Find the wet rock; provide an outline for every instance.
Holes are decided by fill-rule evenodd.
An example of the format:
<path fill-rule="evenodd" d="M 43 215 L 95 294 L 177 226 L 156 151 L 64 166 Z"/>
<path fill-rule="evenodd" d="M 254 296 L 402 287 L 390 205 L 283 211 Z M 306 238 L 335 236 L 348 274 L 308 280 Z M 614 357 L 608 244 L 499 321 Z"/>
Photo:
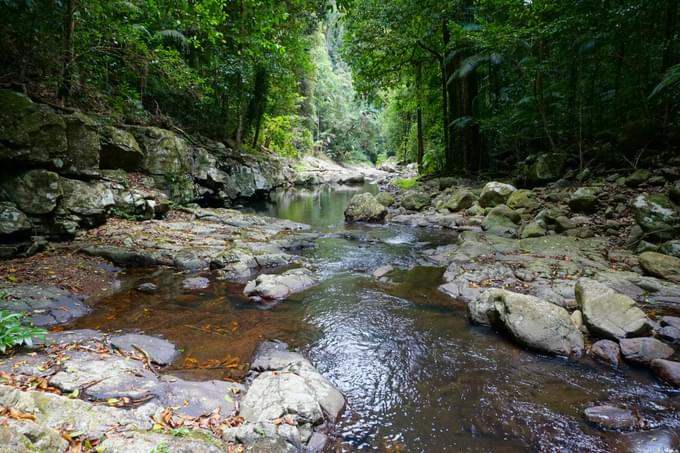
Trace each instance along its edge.
<path fill-rule="evenodd" d="M 576 300 L 578 305 L 583 313 L 585 323 L 589 330 L 595 334 L 614 339 L 643 335 L 650 331 L 651 327 L 644 312 L 637 307 L 634 300 L 622 294 L 618 294 L 605 285 L 594 280 L 582 278 L 577 281 L 575 289 Z"/>
<path fill-rule="evenodd" d="M 8 202 L 0 202 L 0 241 L 3 237 L 11 236 L 15 237 L 25 235 L 24 233 L 30 233 L 31 227 L 32 226 L 27 216 L 12 203 Z"/>
<path fill-rule="evenodd" d="M 78 297 L 64 290 L 51 286 L 23 285 L 0 286 L 0 290 L 6 295 L 2 305 L 4 309 L 14 312 L 26 313 L 34 325 L 48 327 L 67 323 L 86 314 L 90 311 L 88 306 Z"/>
<path fill-rule="evenodd" d="M 493 325 L 503 328 L 513 339 L 530 348 L 553 354 L 575 358 L 581 357 L 584 346 L 583 337 L 581 333 L 573 324 L 568 312 L 563 308 L 531 296 L 514 293 L 504 290 L 492 290 L 483 294 L 477 304 L 470 308 L 470 317 L 474 320 L 482 321 L 487 320 Z"/>
<path fill-rule="evenodd" d="M 501 204 L 494 207 L 487 215 L 482 223 L 482 227 L 487 233 L 505 237 L 514 237 L 517 235 L 518 223 L 522 220 L 519 214 L 505 205 Z"/>
<path fill-rule="evenodd" d="M 1 183 L 2 188 L 5 190 L 10 200 L 14 202 L 20 210 L 27 214 L 37 214 L 39 215 L 51 213 L 56 207 L 59 200 L 63 194 L 59 176 L 57 173 L 45 170 L 30 170 L 16 176 L 12 177 Z"/>
<path fill-rule="evenodd" d="M 319 283 L 315 275 L 307 269 L 301 268 L 287 271 L 282 274 L 263 274 L 248 283 L 244 289 L 244 294 L 250 297 L 255 297 L 273 300 L 281 300 L 287 298 L 292 294 L 300 292 Z"/>
<path fill-rule="evenodd" d="M 630 175 L 625 179 L 625 185 L 629 187 L 637 187 L 646 182 L 652 175 L 650 171 L 645 169 L 637 169 Z"/>
<path fill-rule="evenodd" d="M 49 332 L 43 342 L 35 342 L 36 344 L 55 345 L 81 344 L 101 342 L 105 340 L 105 333 L 91 329 L 78 329 L 74 330 L 68 330 L 60 332 Z"/>
<path fill-rule="evenodd" d="M 210 279 L 203 277 L 191 277 L 185 279 L 182 283 L 182 288 L 188 290 L 199 290 L 208 288 L 210 284 Z"/>
<path fill-rule="evenodd" d="M 415 211 L 420 211 L 425 207 L 430 205 L 430 197 L 425 193 L 420 191 L 414 190 L 409 190 L 402 196 L 401 203 L 402 207 L 408 210 Z"/>
<path fill-rule="evenodd" d="M 146 252 L 142 251 L 133 251 L 122 247 L 110 246 L 84 246 L 79 249 L 79 251 L 91 256 L 98 256 L 106 259 L 117 265 L 124 267 L 145 267 L 159 264 L 158 260 L 153 256 Z"/>
<path fill-rule="evenodd" d="M 140 292 L 147 293 L 151 293 L 156 292 L 158 288 L 156 284 L 148 282 L 147 283 L 143 283 L 137 286 L 136 290 Z"/>
<path fill-rule="evenodd" d="M 109 126 L 105 126 L 100 129 L 101 150 L 100 153 L 100 164 L 102 169 L 122 169 L 128 171 L 135 171 L 139 168 L 144 158 L 144 154 L 133 135 L 124 130 Z"/>
<path fill-rule="evenodd" d="M 662 359 L 653 359 L 650 364 L 652 371 L 662 380 L 675 387 L 680 387 L 680 362 L 678 362 Z"/>
<path fill-rule="evenodd" d="M 177 359 L 179 353 L 173 344 L 166 340 L 161 338 L 146 335 L 130 333 L 111 337 L 109 341 L 112 347 L 125 352 L 135 353 L 139 353 L 139 349 L 145 351 L 148 355 L 151 361 L 162 366 L 171 364 Z"/>
<path fill-rule="evenodd" d="M 654 252 L 643 252 L 639 257 L 639 263 L 645 273 L 666 280 L 678 283 L 680 283 L 680 258 L 675 257 Z"/>
<path fill-rule="evenodd" d="M 392 206 L 395 202 L 395 197 L 391 194 L 387 192 L 379 192 L 375 197 L 376 200 L 381 204 L 386 207 Z"/>
<path fill-rule="evenodd" d="M 165 375 L 160 378 L 160 384 L 157 384 L 152 393 L 156 396 L 159 404 L 164 407 L 177 407 L 177 413 L 191 417 L 207 415 L 219 408 L 221 414 L 227 416 L 236 413 L 239 396 L 243 393 L 243 387 L 239 384 L 217 380 L 199 381 L 187 381 L 173 376 Z"/>
<path fill-rule="evenodd" d="M 532 209 L 536 207 L 537 203 L 534 198 L 534 194 L 531 190 L 521 189 L 512 193 L 508 199 L 506 205 L 512 209 Z"/>
<path fill-rule="evenodd" d="M 597 207 L 597 195 L 595 189 L 591 188 L 583 187 L 576 190 L 571 196 L 569 200 L 569 206 L 572 211 L 583 213 L 593 213 Z"/>
<path fill-rule="evenodd" d="M 620 408 L 608 405 L 604 405 L 600 406 L 596 406 L 585 409 L 584 413 L 587 420 L 601 428 L 608 430 L 631 430 L 635 428 L 637 424 L 637 419 L 630 410 Z"/>
<path fill-rule="evenodd" d="M 545 236 L 547 233 L 547 228 L 544 222 L 540 220 L 531 222 L 524 226 L 521 233 L 521 239 L 529 238 Z"/>
<path fill-rule="evenodd" d="M 479 205 L 484 208 L 493 207 L 506 203 L 511 194 L 517 190 L 515 187 L 509 184 L 497 182 L 493 181 L 486 184 L 483 188 L 479 198 Z"/>
<path fill-rule="evenodd" d="M 666 359 L 670 357 L 674 354 L 673 348 L 662 342 L 654 338 L 646 337 L 639 338 L 621 339 L 620 344 L 621 352 L 625 360 L 640 365 L 648 365 L 653 359 Z"/>
<path fill-rule="evenodd" d="M 476 199 L 475 195 L 468 190 L 460 190 L 450 195 L 441 199 L 437 205 L 437 209 L 446 209 L 452 212 L 456 212 L 467 209 L 472 207 Z"/>
<path fill-rule="evenodd" d="M 659 337 L 665 340 L 676 344 L 680 344 L 680 328 L 672 326 L 665 326 L 658 329 L 657 333 Z"/>
<path fill-rule="evenodd" d="M 644 232 L 648 234 L 650 238 L 662 241 L 672 240 L 674 237 L 674 229 L 680 225 L 680 215 L 676 207 L 667 197 L 658 194 L 652 195 L 647 195 L 641 194 L 633 201 L 633 211 L 636 221 L 640 226 Z"/>
<path fill-rule="evenodd" d="M 381 279 L 394 270 L 394 267 L 390 265 L 383 265 L 374 270 L 371 274 L 373 278 L 377 279 Z"/>
<path fill-rule="evenodd" d="M 673 257 L 680 258 L 680 240 L 671 240 L 673 241 L 668 241 L 662 244 L 658 249 L 659 252 Z M 655 249 L 650 251 L 656 251 Z"/>
<path fill-rule="evenodd" d="M 373 195 L 369 193 L 363 193 L 353 196 L 344 214 L 347 221 L 364 221 L 371 222 L 382 221 L 387 214 L 387 209 L 375 199 Z"/>
<path fill-rule="evenodd" d="M 620 349 L 619 345 L 615 342 L 610 340 L 599 340 L 593 344 L 590 350 L 591 354 L 596 358 L 615 367 L 619 366 L 621 358 Z"/>

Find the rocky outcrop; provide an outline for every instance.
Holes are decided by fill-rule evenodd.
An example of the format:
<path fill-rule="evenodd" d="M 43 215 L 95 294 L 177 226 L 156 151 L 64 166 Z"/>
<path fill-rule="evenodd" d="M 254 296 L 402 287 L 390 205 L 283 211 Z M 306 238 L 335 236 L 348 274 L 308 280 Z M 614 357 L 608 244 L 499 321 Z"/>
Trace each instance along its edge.
<path fill-rule="evenodd" d="M 359 221 L 374 222 L 381 221 L 387 216 L 387 210 L 385 206 L 378 202 L 372 194 L 368 193 L 362 193 L 354 196 L 352 198 L 344 213 L 347 221 Z"/>
<path fill-rule="evenodd" d="M 530 348 L 549 353 L 574 358 L 579 358 L 583 351 L 584 343 L 582 334 L 572 322 L 568 312 L 563 308 L 553 304 L 534 297 L 498 289 L 493 289 L 482 294 L 479 298 L 468 305 L 468 310 L 470 317 L 474 322 L 493 325 L 502 329 L 518 342 Z"/>
<path fill-rule="evenodd" d="M 680 214 L 677 207 L 668 197 L 658 194 L 654 195 L 640 195 L 635 198 L 632 206 L 635 219 L 642 229 L 651 238 L 663 241 L 671 240 L 677 232 L 677 228 L 680 228 Z"/>

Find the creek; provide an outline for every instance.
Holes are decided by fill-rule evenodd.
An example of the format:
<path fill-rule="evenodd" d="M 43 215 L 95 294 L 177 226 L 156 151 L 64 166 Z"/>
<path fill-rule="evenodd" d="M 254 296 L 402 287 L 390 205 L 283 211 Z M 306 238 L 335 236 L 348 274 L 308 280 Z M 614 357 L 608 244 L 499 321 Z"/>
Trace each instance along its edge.
<path fill-rule="evenodd" d="M 151 334 L 161 334 L 183 349 L 183 357 L 168 371 L 188 379 L 224 378 L 241 379 L 256 345 L 264 339 L 280 339 L 298 349 L 347 396 L 348 406 L 338 424 L 332 451 L 456 452 L 461 451 L 665 451 L 680 444 L 680 417 L 669 423 L 667 408 L 680 408 L 680 396 L 657 382 L 648 371 L 627 367 L 617 371 L 585 357 L 577 362 L 536 354 L 513 344 L 491 329 L 468 324 L 465 305 L 437 291 L 444 269 L 428 266 L 420 257 L 422 251 L 455 240 L 455 232 L 390 225 L 344 224 L 343 211 L 352 196 L 360 190 L 377 191 L 376 186 L 302 189 L 273 193 L 271 201 L 249 206 L 246 210 L 309 224 L 320 235 L 316 248 L 302 252 L 321 278 L 321 284 L 265 310 L 242 295 L 243 284 L 211 280 L 211 286 L 199 292 L 183 290 L 181 284 L 186 275 L 167 270 L 125 271 L 117 293 L 97 301 L 93 313 L 77 321 L 75 326 L 109 330 L 137 328 Z M 632 407 L 659 408 L 665 428 L 627 433 L 605 433 L 587 424 L 582 415 L 584 407 L 601 402 L 617 401 Z M 395 266 L 385 282 L 371 277 L 372 270 L 386 264 Z M 142 282 L 157 283 L 159 292 L 144 295 L 133 289 Z"/>

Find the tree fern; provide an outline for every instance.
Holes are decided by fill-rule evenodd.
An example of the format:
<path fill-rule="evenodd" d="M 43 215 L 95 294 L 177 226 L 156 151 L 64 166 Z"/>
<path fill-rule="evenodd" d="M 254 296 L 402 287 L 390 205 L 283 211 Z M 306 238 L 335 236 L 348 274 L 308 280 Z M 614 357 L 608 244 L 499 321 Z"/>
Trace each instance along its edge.
<path fill-rule="evenodd" d="M 651 98 L 663 91 L 669 89 L 677 88 L 680 84 L 680 63 L 668 69 L 660 83 L 656 86 L 648 98 Z"/>

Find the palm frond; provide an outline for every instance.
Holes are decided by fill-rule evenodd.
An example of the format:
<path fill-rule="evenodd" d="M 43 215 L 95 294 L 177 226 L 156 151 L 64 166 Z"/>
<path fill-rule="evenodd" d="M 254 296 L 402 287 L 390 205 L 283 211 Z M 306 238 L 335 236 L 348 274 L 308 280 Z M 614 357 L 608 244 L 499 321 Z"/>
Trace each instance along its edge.
<path fill-rule="evenodd" d="M 657 85 L 649 96 L 651 98 L 668 89 L 672 89 L 680 86 L 680 63 L 668 69 L 660 83 Z"/>

